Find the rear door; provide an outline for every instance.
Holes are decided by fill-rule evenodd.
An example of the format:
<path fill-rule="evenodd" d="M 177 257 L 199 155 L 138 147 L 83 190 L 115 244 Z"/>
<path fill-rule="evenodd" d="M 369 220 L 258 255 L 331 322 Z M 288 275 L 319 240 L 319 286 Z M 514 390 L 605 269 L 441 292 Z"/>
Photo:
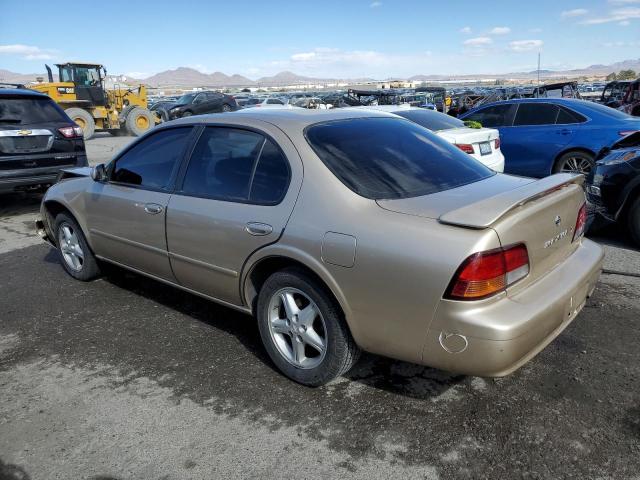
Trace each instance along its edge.
<path fill-rule="evenodd" d="M 165 229 L 165 214 L 177 173 L 193 129 L 189 126 L 161 130 L 142 139 L 112 162 L 108 168 L 109 181 L 105 182 L 94 182 L 85 195 L 85 200 L 89 233 L 94 251 L 98 255 L 164 279 L 173 280 L 167 252 Z"/>
<path fill-rule="evenodd" d="M 170 198 L 167 214 L 167 238 L 171 265 L 179 282 L 186 287 L 233 304 L 241 304 L 239 278 L 246 259 L 257 249 L 278 240 L 284 229 L 290 215 L 302 181 L 302 165 L 295 149 L 286 136 L 274 127 L 267 127 L 270 132 L 260 132 L 232 127 L 205 127 L 197 142 L 175 195 Z"/>
<path fill-rule="evenodd" d="M 556 123 L 561 112 L 560 106 L 551 103 L 531 102 L 529 103 L 519 103 L 513 125 L 500 130 L 501 136 L 503 153 L 508 160 L 505 164 L 505 172 L 526 176 L 541 177 L 551 174 L 551 168 L 556 157 L 571 140 L 575 133 L 575 125 L 568 124 L 558 125 Z"/>

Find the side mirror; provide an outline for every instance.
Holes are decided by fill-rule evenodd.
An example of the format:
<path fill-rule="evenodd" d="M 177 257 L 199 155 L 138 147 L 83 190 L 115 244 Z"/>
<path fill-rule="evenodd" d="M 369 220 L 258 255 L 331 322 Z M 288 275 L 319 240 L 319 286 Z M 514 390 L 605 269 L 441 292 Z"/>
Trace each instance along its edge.
<path fill-rule="evenodd" d="M 107 175 L 106 170 L 104 164 L 98 164 L 91 169 L 91 174 L 90 174 L 92 179 L 97 182 L 102 182 L 106 181 L 107 177 Z"/>

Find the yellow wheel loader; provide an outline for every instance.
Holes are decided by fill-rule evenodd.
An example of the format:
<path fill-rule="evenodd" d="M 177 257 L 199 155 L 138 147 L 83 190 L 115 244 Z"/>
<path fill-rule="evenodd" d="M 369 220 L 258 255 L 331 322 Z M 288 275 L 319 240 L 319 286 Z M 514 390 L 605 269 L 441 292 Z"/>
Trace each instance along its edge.
<path fill-rule="evenodd" d="M 85 140 L 91 138 L 95 131 L 107 131 L 115 135 L 128 135 L 138 136 L 146 132 L 160 122 L 160 118 L 148 110 L 146 88 L 143 84 L 135 88 L 131 88 L 116 86 L 111 89 L 105 88 L 106 70 L 101 64 L 83 63 L 58 63 L 59 81 L 55 83 L 51 69 L 47 64 L 48 81 L 31 85 L 28 88 L 47 94 L 64 109 L 67 114 L 82 128 Z"/>

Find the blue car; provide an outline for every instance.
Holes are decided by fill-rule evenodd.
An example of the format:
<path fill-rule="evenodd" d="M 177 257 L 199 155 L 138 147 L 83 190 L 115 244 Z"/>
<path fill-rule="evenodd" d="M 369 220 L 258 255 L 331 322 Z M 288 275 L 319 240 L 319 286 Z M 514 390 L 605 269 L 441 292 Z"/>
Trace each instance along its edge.
<path fill-rule="evenodd" d="M 571 171 L 588 174 L 595 163 L 595 157 L 603 147 L 607 147 L 627 134 L 640 130 L 640 119 L 608 107 L 596 103 L 575 99 L 553 98 L 531 98 L 504 101 L 483 105 L 460 116 L 460 119 L 478 121 L 484 127 L 497 128 L 500 133 L 502 151 L 505 158 L 505 173 L 541 178 L 553 173 Z"/>

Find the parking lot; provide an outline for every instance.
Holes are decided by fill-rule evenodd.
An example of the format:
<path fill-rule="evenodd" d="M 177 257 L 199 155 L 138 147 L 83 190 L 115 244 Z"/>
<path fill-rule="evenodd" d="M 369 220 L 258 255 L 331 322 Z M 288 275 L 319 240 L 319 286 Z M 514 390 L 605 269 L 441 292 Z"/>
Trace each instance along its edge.
<path fill-rule="evenodd" d="M 606 247 L 605 273 L 581 316 L 538 357 L 510 376 L 496 380 L 461 376 L 367 354 L 347 376 L 326 387 L 311 389 L 293 383 L 275 370 L 263 349 L 255 323 L 250 317 L 114 267 L 102 279 L 86 284 L 70 279 L 58 262 L 57 253 L 34 235 L 33 224 L 41 197 L 35 193 L 0 196 L 0 313 L 0 479 L 57 479 L 348 478 L 565 478 L 640 479 L 640 352 L 640 255 L 622 232 L 609 228 L 592 237 Z M 106 161 L 131 138 L 100 135 L 86 143 L 92 165 Z"/>

